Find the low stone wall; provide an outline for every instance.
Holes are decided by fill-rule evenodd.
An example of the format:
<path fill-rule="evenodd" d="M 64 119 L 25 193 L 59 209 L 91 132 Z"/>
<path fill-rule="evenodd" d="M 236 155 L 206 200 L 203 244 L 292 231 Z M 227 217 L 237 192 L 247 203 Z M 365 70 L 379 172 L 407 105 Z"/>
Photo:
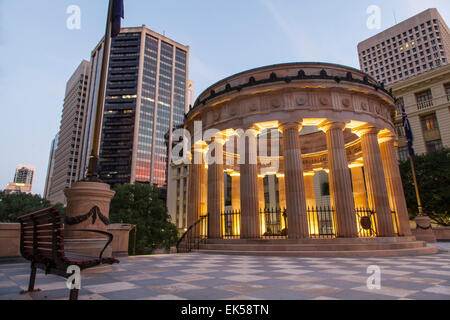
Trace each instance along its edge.
<path fill-rule="evenodd" d="M 433 227 L 433 231 L 437 239 L 437 241 L 450 241 L 450 227 Z M 412 229 L 412 232 L 415 237 L 417 231 L 416 229 Z"/>
<path fill-rule="evenodd" d="M 20 223 L 0 223 L 0 257 L 4 258 L 7 257 L 20 257 Z M 112 233 L 114 237 L 111 246 L 113 256 L 128 256 L 129 233 L 132 228 L 132 225 L 120 224 L 116 224 L 108 226 L 108 232 Z"/>
<path fill-rule="evenodd" d="M 113 255 L 118 257 L 123 256 L 128 256 L 129 244 L 129 235 L 131 230 L 134 226 L 127 224 L 113 224 L 109 225 L 107 231 L 114 235 L 113 241 L 111 244 Z"/>
<path fill-rule="evenodd" d="M 21 257 L 20 250 L 20 224 L 16 223 L 0 223 L 0 257 Z"/>
<path fill-rule="evenodd" d="M 450 241 L 450 227 L 434 227 L 433 230 L 435 234 L 438 241 Z"/>

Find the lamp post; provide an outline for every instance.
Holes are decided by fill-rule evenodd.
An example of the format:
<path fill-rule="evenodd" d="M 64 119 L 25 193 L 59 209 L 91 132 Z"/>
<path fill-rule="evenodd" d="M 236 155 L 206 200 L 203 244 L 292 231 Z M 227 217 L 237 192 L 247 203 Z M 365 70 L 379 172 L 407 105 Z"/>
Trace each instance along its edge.
<path fill-rule="evenodd" d="M 99 161 L 100 141 L 104 104 L 105 99 L 111 40 L 113 29 L 116 35 L 120 29 L 120 24 L 113 26 L 113 19 L 117 18 L 117 12 L 120 8 L 119 16 L 123 16 L 123 0 L 109 0 L 108 16 L 104 41 L 100 79 L 99 80 L 99 88 L 93 132 L 91 152 L 89 159 L 88 170 L 86 180 L 75 183 L 69 188 L 64 190 L 67 199 L 66 220 L 66 229 L 89 229 L 107 231 L 110 223 L 109 218 L 109 213 L 111 200 L 115 193 L 108 184 L 102 183 L 99 178 Z M 90 255 L 94 255 L 98 250 L 104 246 L 105 240 L 97 237 L 74 231 L 71 234 L 70 245 L 74 252 Z M 110 246 L 105 253 L 106 256 L 113 253 Z"/>

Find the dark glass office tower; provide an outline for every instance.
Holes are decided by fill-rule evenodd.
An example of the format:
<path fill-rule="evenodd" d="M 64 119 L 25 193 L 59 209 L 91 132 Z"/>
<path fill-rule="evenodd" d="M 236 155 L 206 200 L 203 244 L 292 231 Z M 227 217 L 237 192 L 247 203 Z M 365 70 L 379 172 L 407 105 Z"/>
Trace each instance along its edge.
<path fill-rule="evenodd" d="M 187 110 L 188 57 L 189 48 L 150 30 L 144 26 L 140 28 L 126 28 L 112 41 L 102 130 L 100 160 L 100 176 L 101 180 L 112 185 L 116 184 L 140 182 L 155 184 L 163 188 L 166 184 L 167 176 L 168 153 L 165 134 L 184 122 L 184 115 Z M 92 124 L 95 111 L 99 71 L 97 67 L 100 63 L 102 47 L 102 42 L 92 54 L 91 87 L 92 96 L 89 97 L 89 114 Z M 85 133 L 84 163 L 87 168 L 92 126 L 89 125 Z"/>

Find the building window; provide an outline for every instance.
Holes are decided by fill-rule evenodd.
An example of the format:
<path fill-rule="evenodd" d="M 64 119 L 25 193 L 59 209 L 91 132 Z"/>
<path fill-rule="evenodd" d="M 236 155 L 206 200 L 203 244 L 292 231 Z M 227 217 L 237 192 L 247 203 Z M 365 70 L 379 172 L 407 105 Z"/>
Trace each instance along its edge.
<path fill-rule="evenodd" d="M 435 140 L 426 143 L 427 152 L 430 153 L 442 150 L 443 148 L 442 141 L 440 140 Z"/>
<path fill-rule="evenodd" d="M 423 132 L 435 130 L 439 128 L 436 116 L 435 114 L 430 114 L 432 115 L 429 115 L 421 117 L 422 126 Z"/>
<path fill-rule="evenodd" d="M 430 89 L 427 90 L 419 93 L 416 93 L 416 97 L 418 108 L 419 110 L 434 106 L 433 105 L 433 101 L 432 93 Z"/>
<path fill-rule="evenodd" d="M 398 123 L 395 126 L 395 130 L 397 135 L 399 136 L 397 137 L 405 137 L 405 131 L 404 127 L 402 123 Z"/>
<path fill-rule="evenodd" d="M 406 146 L 404 147 L 400 147 L 398 148 L 399 160 L 402 161 L 407 161 L 409 158 L 409 154 L 408 147 Z"/>
<path fill-rule="evenodd" d="M 450 83 L 449 83 L 445 85 L 445 89 L 448 101 L 450 101 Z"/>
<path fill-rule="evenodd" d="M 399 98 L 397 101 L 396 106 L 397 112 L 397 116 L 401 116 L 403 111 L 404 106 L 404 102 L 403 98 Z"/>

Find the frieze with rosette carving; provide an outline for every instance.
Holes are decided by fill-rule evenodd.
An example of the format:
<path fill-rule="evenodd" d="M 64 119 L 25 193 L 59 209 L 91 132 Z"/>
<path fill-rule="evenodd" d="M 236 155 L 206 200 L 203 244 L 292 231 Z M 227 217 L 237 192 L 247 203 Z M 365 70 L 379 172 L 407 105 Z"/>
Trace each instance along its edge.
<path fill-rule="evenodd" d="M 311 106 L 309 95 L 306 93 L 302 94 L 298 94 L 294 96 L 294 104 L 296 108 L 310 108 Z"/>

